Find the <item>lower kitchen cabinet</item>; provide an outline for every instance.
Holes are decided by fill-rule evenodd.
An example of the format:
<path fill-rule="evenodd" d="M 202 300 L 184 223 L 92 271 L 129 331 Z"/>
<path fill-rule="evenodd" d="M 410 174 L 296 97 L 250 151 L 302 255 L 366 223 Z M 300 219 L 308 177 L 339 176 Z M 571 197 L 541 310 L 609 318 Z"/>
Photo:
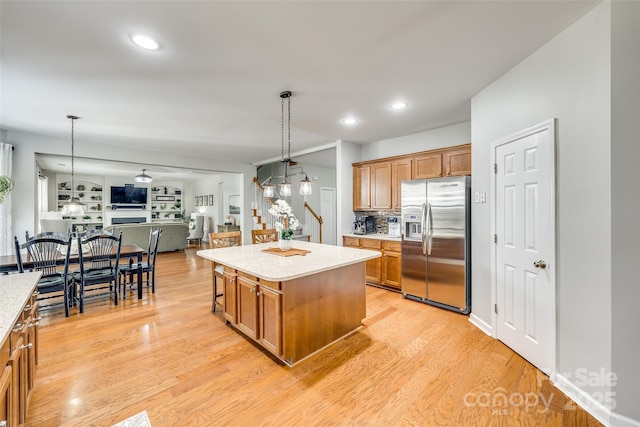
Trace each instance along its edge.
<path fill-rule="evenodd" d="M 238 272 L 237 279 L 237 322 L 235 326 L 245 334 L 260 343 L 263 347 L 277 356 L 282 355 L 282 296 L 280 292 L 280 283 L 267 281 Z"/>
<path fill-rule="evenodd" d="M 225 320 L 232 324 L 237 324 L 237 296 L 236 275 L 234 271 L 230 271 L 225 267 L 224 272 L 223 306 Z"/>
<path fill-rule="evenodd" d="M 382 253 L 382 257 L 367 261 L 365 277 L 367 282 L 376 285 L 381 285 L 398 290 L 401 288 L 401 251 L 400 242 L 375 239 L 365 238 L 358 238 L 350 236 L 343 236 L 343 246 L 380 251 Z"/>
<path fill-rule="evenodd" d="M 14 397 L 13 376 L 12 367 L 8 365 L 1 368 L 3 369 L 0 373 L 0 423 L 4 422 L 7 427 L 17 426 L 16 417 L 17 410 L 15 408 Z"/>

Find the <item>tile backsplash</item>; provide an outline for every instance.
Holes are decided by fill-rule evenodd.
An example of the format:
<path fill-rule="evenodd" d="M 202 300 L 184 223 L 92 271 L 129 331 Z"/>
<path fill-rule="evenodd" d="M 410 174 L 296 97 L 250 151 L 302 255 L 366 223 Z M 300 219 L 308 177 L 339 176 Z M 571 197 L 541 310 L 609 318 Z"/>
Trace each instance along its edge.
<path fill-rule="evenodd" d="M 388 234 L 388 230 L 387 217 L 392 216 L 401 216 L 399 211 L 354 211 L 354 221 L 356 216 L 373 216 L 375 219 L 376 228 L 376 232 L 384 234 Z"/>

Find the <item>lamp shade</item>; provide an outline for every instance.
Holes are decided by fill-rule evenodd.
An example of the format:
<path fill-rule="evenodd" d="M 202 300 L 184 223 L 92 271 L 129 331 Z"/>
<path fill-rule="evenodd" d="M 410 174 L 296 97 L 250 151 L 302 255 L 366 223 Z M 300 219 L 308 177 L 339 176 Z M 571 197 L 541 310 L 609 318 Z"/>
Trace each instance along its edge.
<path fill-rule="evenodd" d="M 299 194 L 304 195 L 311 195 L 312 193 L 312 184 L 311 179 L 310 181 L 308 177 L 305 173 L 305 177 L 304 179 L 300 181 L 300 187 Z"/>
<path fill-rule="evenodd" d="M 284 197 L 288 197 L 291 196 L 292 192 L 292 185 L 285 178 L 285 181 L 280 184 L 280 196 Z"/>
<path fill-rule="evenodd" d="M 77 216 L 84 215 L 84 204 L 80 203 L 77 199 L 73 199 L 73 200 L 64 204 L 61 211 L 62 216 Z"/>
<path fill-rule="evenodd" d="M 266 184 L 265 184 L 263 188 L 263 196 L 266 197 L 274 197 L 275 191 L 274 185 L 270 183 Z"/>

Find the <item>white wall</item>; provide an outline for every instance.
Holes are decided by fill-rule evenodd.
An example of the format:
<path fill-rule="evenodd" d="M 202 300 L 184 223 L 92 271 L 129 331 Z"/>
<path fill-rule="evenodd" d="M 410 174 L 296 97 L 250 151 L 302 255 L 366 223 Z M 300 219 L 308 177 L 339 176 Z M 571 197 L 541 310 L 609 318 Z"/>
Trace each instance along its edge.
<path fill-rule="evenodd" d="M 219 216 L 219 211 L 225 209 L 221 206 L 223 199 L 218 192 L 219 184 L 225 182 L 226 174 L 215 175 L 207 176 L 200 180 L 191 183 L 188 195 L 191 205 L 191 209 L 186 211 L 187 218 L 193 213 L 200 215 L 204 215 L 205 219 L 204 224 L 204 230 L 205 234 L 204 241 L 208 241 L 208 233 L 217 232 L 216 225 L 224 223 L 224 218 Z M 213 195 L 213 205 L 201 206 L 196 207 L 194 197 L 199 196 L 204 196 L 206 195 Z"/>
<path fill-rule="evenodd" d="M 612 213 L 618 212 L 612 201 L 612 185 L 638 181 L 635 171 L 638 150 L 637 127 L 631 133 L 621 127 L 625 140 L 612 144 L 611 12 L 612 3 L 604 2 L 562 33 L 489 86 L 472 99 L 472 190 L 490 193 L 491 159 L 490 146 L 491 142 L 551 118 L 557 118 L 557 308 L 557 369 L 563 390 L 587 395 L 596 403 L 601 393 L 613 393 L 621 403 L 615 409 L 621 414 L 640 420 L 637 403 L 638 367 L 629 368 L 626 357 L 634 357 L 637 366 L 640 347 L 638 328 L 631 332 L 620 332 L 620 339 L 630 341 L 620 345 L 630 356 L 620 357 L 618 378 L 631 372 L 634 386 L 625 381 L 623 387 L 585 382 L 576 377 L 578 370 L 598 374 L 600 370 L 613 371 L 612 358 L 616 359 L 617 348 L 612 347 L 612 315 L 620 318 L 619 327 L 629 327 L 622 318 L 638 323 L 638 273 L 627 268 L 620 276 L 634 278 L 634 290 L 629 290 L 630 282 L 616 284 L 615 289 L 621 288 L 620 298 L 635 297 L 631 310 L 620 314 L 612 305 Z M 472 225 L 472 287 L 473 315 L 491 325 L 490 255 L 493 248 L 489 233 L 491 201 L 474 206 Z M 624 170 L 612 175 L 612 153 L 624 158 L 630 135 L 634 137 L 634 161 Z M 621 218 L 624 229 L 614 239 L 638 229 L 638 190 L 636 185 L 629 207 L 634 213 L 633 227 L 629 217 Z M 638 232 L 632 239 L 620 243 L 620 249 L 632 244 L 635 268 L 638 262 Z M 603 405 L 593 410 L 601 415 L 607 415 L 614 405 Z M 637 66 L 632 87 L 626 86 L 627 76 L 620 93 L 637 88 Z M 629 47 L 637 56 L 637 43 Z M 614 197 L 622 199 L 627 195 L 613 193 Z M 638 114 L 634 111 L 636 127 Z"/>
<path fill-rule="evenodd" d="M 385 140 L 361 146 L 361 157 L 359 161 L 375 160 L 381 158 L 414 153 L 470 143 L 471 133 L 471 122 L 462 123 L 435 129 L 401 137 Z"/>
<path fill-rule="evenodd" d="M 352 231 L 355 218 L 353 212 L 353 182 L 352 163 L 360 161 L 360 145 L 344 141 L 338 140 L 336 148 L 336 184 L 338 189 L 337 194 L 336 241 L 338 246 L 342 246 L 342 235 Z"/>
<path fill-rule="evenodd" d="M 640 271 L 637 266 L 640 259 L 640 176 L 637 172 L 640 158 L 640 2 L 612 2 L 612 74 L 611 78 L 612 92 L 612 257 L 612 372 L 619 374 L 616 388 L 616 413 L 640 421 L 640 408 L 638 394 L 640 387 L 640 326 Z"/>

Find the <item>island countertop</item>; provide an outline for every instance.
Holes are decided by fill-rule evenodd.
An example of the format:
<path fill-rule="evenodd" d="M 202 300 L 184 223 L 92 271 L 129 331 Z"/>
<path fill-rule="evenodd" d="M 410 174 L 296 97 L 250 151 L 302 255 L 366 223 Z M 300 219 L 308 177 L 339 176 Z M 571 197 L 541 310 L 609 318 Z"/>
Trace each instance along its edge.
<path fill-rule="evenodd" d="M 303 256 L 299 255 L 285 257 L 263 251 L 264 249 L 278 247 L 276 242 L 247 245 L 224 248 L 201 250 L 197 252 L 199 256 L 261 278 L 272 281 L 286 281 L 337 268 L 373 259 L 381 256 L 381 252 L 369 250 L 313 243 L 294 240 L 292 244 L 294 249 L 303 249 L 312 251 Z"/>
<path fill-rule="evenodd" d="M 18 318 L 23 311 L 24 306 L 31 296 L 34 289 L 41 275 L 41 272 L 30 272 L 32 273 L 14 274 L 0 276 L 0 344 L 5 341 Z"/>

